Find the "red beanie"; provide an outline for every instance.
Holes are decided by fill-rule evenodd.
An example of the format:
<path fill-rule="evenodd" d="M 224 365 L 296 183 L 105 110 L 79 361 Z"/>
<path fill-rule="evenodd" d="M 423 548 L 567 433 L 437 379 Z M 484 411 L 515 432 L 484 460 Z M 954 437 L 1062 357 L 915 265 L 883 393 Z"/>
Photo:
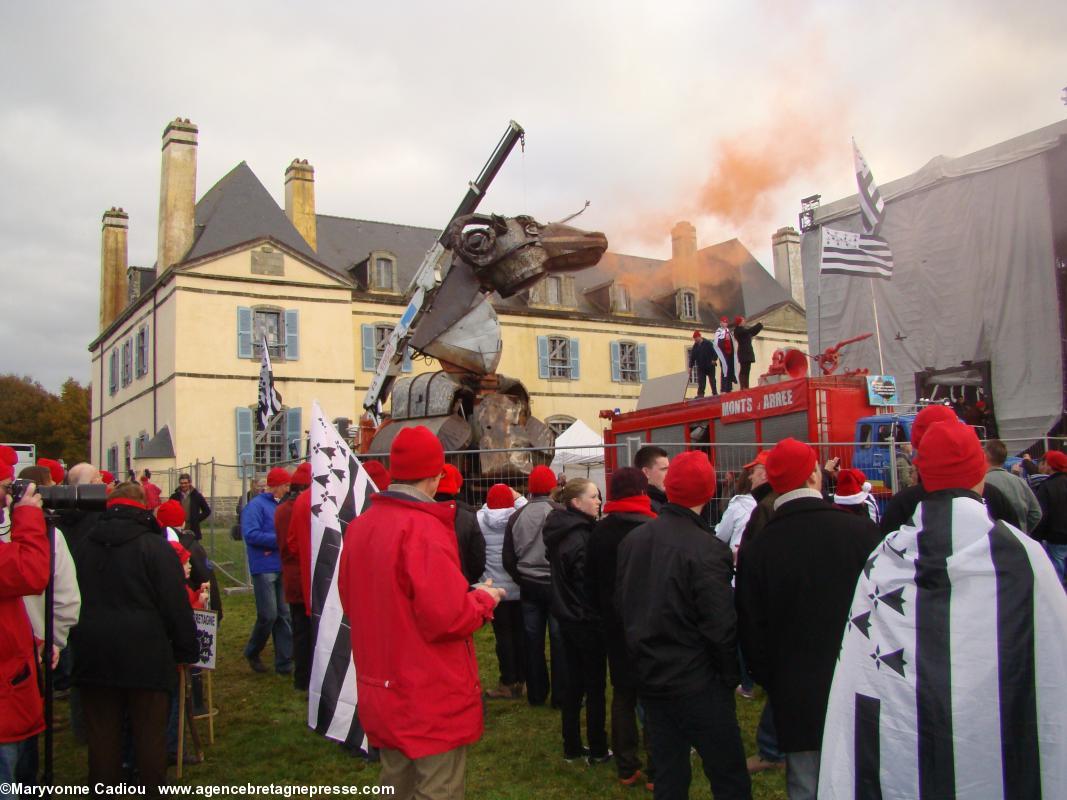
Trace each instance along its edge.
<path fill-rule="evenodd" d="M 776 493 L 781 494 L 804 487 L 817 462 L 816 453 L 811 446 L 790 437 L 780 441 L 768 454 L 765 466 L 769 482 Z"/>
<path fill-rule="evenodd" d="M 288 471 L 281 467 L 274 467 L 268 472 L 266 480 L 268 488 L 272 488 L 287 484 L 291 482 L 291 477 Z"/>
<path fill-rule="evenodd" d="M 443 448 L 438 438 L 427 428 L 422 425 L 402 429 L 392 442 L 390 453 L 390 473 L 393 480 L 416 481 L 440 476 L 445 464 Z"/>
<path fill-rule="evenodd" d="M 543 465 L 539 465 L 532 470 L 529 476 L 528 483 L 528 489 L 531 494 L 536 495 L 545 495 L 550 493 L 557 487 L 557 479 L 555 473 L 548 467 Z"/>
<path fill-rule="evenodd" d="M 0 445 L 0 463 L 5 463 L 13 467 L 18 463 L 18 454 L 14 449 L 6 445 Z"/>
<path fill-rule="evenodd" d="M 1060 451 L 1053 450 L 1046 453 L 1044 459 L 1048 467 L 1058 472 L 1067 472 L 1067 455 Z"/>
<path fill-rule="evenodd" d="M 509 486 L 502 483 L 497 483 L 490 488 L 486 498 L 486 504 L 489 509 L 500 509 L 512 507 L 514 505 L 515 499 Z"/>
<path fill-rule="evenodd" d="M 186 520 L 186 516 L 183 507 L 179 502 L 172 499 L 169 499 L 157 508 L 155 512 L 157 521 L 160 525 L 165 527 L 182 528 Z"/>
<path fill-rule="evenodd" d="M 693 332 L 692 337 L 692 338 L 696 339 L 701 337 L 701 331 L 698 330 Z"/>
<path fill-rule="evenodd" d="M 950 421 L 958 421 L 956 414 L 949 406 L 939 405 L 932 405 L 926 407 L 919 412 L 912 424 L 911 435 L 911 441 L 913 448 L 917 451 L 924 435 L 931 425 L 939 422 Z"/>
<path fill-rule="evenodd" d="M 106 470 L 101 470 L 100 473 L 103 481 L 105 485 L 109 485 L 115 481 L 114 475 L 110 472 Z"/>
<path fill-rule="evenodd" d="M 928 492 L 951 488 L 971 489 L 984 479 L 988 466 L 984 451 L 974 430 L 969 426 L 960 424 L 955 419 L 933 424 L 925 431 L 915 462 L 918 467 L 923 488 Z"/>
<path fill-rule="evenodd" d="M 389 472 L 381 462 L 376 460 L 369 460 L 362 463 L 365 471 L 374 483 L 374 484 L 379 491 L 385 491 L 389 486 L 391 482 L 391 478 Z"/>
<path fill-rule="evenodd" d="M 38 458 L 37 465 L 47 468 L 54 483 L 59 484 L 63 481 L 65 474 L 64 468 L 56 460 L 45 458 Z"/>
<path fill-rule="evenodd" d="M 729 321 L 728 317 L 724 316 L 720 318 L 720 323 L 729 325 Z"/>
<path fill-rule="evenodd" d="M 716 486 L 714 471 L 706 453 L 702 451 L 688 451 L 679 455 L 670 462 L 664 485 L 669 502 L 689 508 L 700 507 L 709 501 L 714 494 Z"/>
<path fill-rule="evenodd" d="M 457 495 L 461 488 L 463 483 L 463 477 L 459 470 L 453 464 L 445 463 L 443 475 L 438 487 L 438 494 Z"/>
<path fill-rule="evenodd" d="M 290 482 L 292 485 L 309 486 L 311 482 L 312 474 L 310 462 L 303 462 L 297 466 L 292 475 Z"/>
<path fill-rule="evenodd" d="M 734 320 L 734 325 L 737 326 L 741 326 L 743 322 L 743 317 L 739 316 L 736 316 Z"/>
<path fill-rule="evenodd" d="M 834 502 L 840 505 L 857 505 L 864 502 L 870 491 L 871 485 L 867 483 L 865 474 L 859 469 L 841 469 L 837 475 L 836 490 L 834 494 Z"/>

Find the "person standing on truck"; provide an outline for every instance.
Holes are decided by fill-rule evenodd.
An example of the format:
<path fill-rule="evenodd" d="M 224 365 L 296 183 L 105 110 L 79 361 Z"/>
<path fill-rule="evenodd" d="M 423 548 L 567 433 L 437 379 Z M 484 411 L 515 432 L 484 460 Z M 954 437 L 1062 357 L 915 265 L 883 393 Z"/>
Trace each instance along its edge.
<path fill-rule="evenodd" d="M 750 373 L 752 365 L 756 361 L 752 342 L 753 338 L 761 332 L 763 328 L 762 322 L 749 326 L 745 326 L 745 319 L 742 315 L 735 317 L 733 334 L 737 344 L 737 359 L 739 366 L 739 385 L 742 390 L 749 388 Z"/>
<path fill-rule="evenodd" d="M 737 357 L 737 343 L 732 334 L 729 327 L 729 321 L 728 317 L 721 317 L 719 328 L 715 331 L 714 342 L 714 347 L 722 372 L 721 389 L 724 394 L 733 390 L 733 386 L 737 379 L 738 368 Z"/>
<path fill-rule="evenodd" d="M 691 371 L 695 366 L 697 370 L 697 399 L 705 396 L 706 383 L 710 378 L 710 389 L 713 396 L 717 394 L 715 373 L 716 353 L 714 346 L 710 341 L 703 339 L 700 330 L 693 332 L 694 343 L 690 351 L 688 367 Z"/>

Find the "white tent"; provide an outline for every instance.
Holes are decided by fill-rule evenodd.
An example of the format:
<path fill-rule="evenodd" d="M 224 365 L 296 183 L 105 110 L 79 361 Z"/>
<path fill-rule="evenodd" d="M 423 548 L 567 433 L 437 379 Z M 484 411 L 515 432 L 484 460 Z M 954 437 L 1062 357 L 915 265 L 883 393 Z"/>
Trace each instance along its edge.
<path fill-rule="evenodd" d="M 585 477 L 591 479 L 604 491 L 604 457 L 602 437 L 579 419 L 556 438 L 555 447 L 555 455 L 551 465 L 554 472 L 566 474 L 568 478 Z"/>

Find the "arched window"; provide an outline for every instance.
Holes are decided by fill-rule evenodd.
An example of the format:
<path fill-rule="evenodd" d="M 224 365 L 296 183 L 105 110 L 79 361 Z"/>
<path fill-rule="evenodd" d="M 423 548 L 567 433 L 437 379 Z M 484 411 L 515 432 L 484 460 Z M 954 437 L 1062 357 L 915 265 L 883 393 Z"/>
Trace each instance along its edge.
<path fill-rule="evenodd" d="M 555 415 L 548 417 L 545 421 L 546 425 L 558 436 L 570 427 L 576 420 L 575 418 L 567 415 Z"/>

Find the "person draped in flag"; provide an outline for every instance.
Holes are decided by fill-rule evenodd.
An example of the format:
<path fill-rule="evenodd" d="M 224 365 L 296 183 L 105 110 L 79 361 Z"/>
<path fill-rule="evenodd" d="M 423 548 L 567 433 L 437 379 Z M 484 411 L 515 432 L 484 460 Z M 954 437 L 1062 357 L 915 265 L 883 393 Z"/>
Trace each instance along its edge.
<path fill-rule="evenodd" d="M 392 787 L 396 797 L 463 797 L 467 747 L 481 737 L 484 726 L 480 684 L 472 636 L 491 616 L 505 593 L 487 581 L 471 590 L 461 570 L 454 532 L 455 505 L 433 502 L 445 466 L 442 443 L 426 427 L 418 426 L 399 431 L 390 448 L 391 488 L 372 495 L 367 509 L 350 521 L 343 539 L 337 588 L 349 624 L 359 701 L 358 716 L 370 744 L 381 749 L 380 785 Z"/>
<path fill-rule="evenodd" d="M 729 321 L 728 317 L 721 317 L 719 326 L 714 335 L 713 345 L 719 362 L 722 373 L 720 388 L 723 393 L 731 392 L 736 381 L 739 370 L 738 365 L 738 350 L 737 343 L 729 326 Z"/>
<path fill-rule="evenodd" d="M 1013 525 L 991 519 L 980 497 L 988 464 L 974 430 L 954 419 L 933 423 L 920 441 L 916 462 L 926 492 L 909 521 L 885 537 L 864 565 L 849 609 L 826 716 L 819 798 L 1025 798 L 1058 797 L 1067 783 L 1067 740 L 1061 723 L 1067 698 L 1067 598 L 1042 547 Z"/>

